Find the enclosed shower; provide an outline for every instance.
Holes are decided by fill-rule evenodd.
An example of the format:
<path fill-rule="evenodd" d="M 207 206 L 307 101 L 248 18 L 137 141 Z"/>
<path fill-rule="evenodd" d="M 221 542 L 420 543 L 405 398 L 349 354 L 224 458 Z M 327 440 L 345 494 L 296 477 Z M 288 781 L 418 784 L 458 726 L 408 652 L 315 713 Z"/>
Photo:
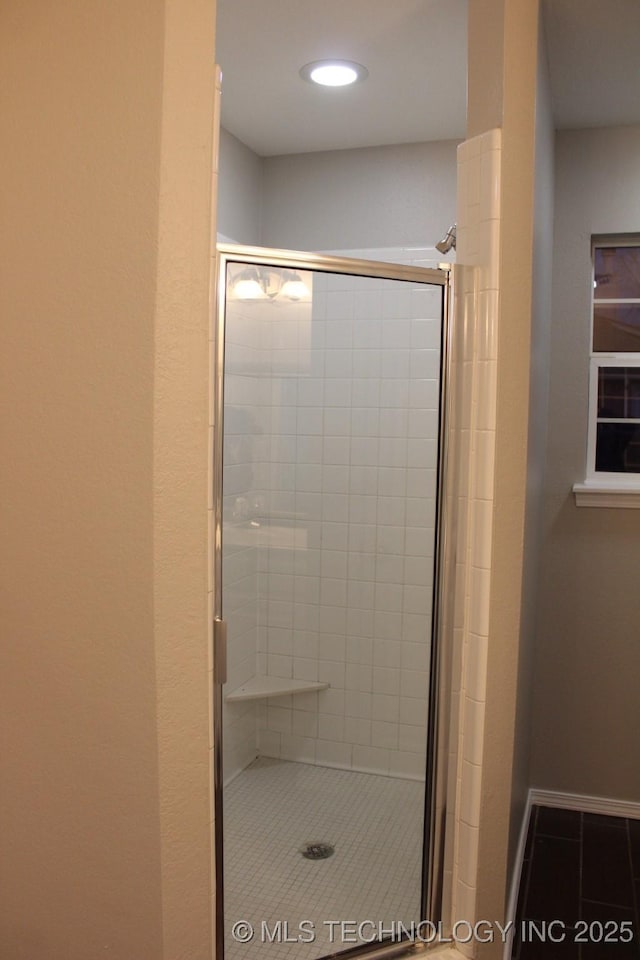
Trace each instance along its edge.
<path fill-rule="evenodd" d="M 444 472 L 446 467 L 447 271 L 418 266 L 226 246 L 220 247 L 216 369 L 216 662 L 219 681 L 215 698 L 217 897 L 217 948 L 227 957 L 317 958 L 357 947 L 375 949 L 438 911 L 442 880 L 442 819 L 437 797 L 439 719 Z"/>

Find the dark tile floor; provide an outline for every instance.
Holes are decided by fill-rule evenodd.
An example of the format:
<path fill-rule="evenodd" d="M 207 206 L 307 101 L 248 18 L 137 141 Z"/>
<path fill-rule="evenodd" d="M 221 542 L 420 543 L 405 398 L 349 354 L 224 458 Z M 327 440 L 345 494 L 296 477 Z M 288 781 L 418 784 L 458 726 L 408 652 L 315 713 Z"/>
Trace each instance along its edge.
<path fill-rule="evenodd" d="M 517 911 L 516 930 L 512 955 L 513 960 L 616 960 L 640 960 L 640 821 L 584 813 L 548 807 L 533 807 L 524 856 Z"/>

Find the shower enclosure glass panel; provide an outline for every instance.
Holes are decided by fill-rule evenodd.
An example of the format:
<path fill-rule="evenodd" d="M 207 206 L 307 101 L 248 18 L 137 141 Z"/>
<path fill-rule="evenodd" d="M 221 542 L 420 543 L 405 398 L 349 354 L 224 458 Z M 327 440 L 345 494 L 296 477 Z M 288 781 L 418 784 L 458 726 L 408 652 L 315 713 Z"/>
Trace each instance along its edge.
<path fill-rule="evenodd" d="M 425 918 L 425 820 L 425 790 L 429 736 L 432 611 L 436 549 L 444 280 L 436 271 L 404 270 L 412 279 L 356 275 L 359 262 L 341 261 L 340 273 L 330 269 L 330 257 L 295 261 L 281 254 L 270 259 L 226 254 L 220 335 L 224 332 L 224 446 L 221 513 L 222 585 L 216 611 L 227 623 L 227 676 L 216 711 L 223 730 L 224 840 L 225 956 L 240 959 L 254 955 L 316 958 L 388 937 L 393 924 L 411 925 Z M 369 271 L 403 274 L 403 267 L 368 263 Z"/>

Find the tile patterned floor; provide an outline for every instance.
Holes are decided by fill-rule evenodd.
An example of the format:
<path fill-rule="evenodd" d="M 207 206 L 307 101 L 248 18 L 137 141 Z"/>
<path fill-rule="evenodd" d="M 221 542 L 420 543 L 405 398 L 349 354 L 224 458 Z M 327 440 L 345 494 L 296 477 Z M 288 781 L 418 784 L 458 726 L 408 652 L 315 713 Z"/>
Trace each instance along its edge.
<path fill-rule="evenodd" d="M 252 960 L 259 949 L 261 960 L 311 960 L 357 946 L 355 928 L 328 925 L 324 921 L 371 921 L 375 924 L 418 920 L 421 876 L 424 783 L 276 760 L 260 758 L 238 776 L 225 791 L 225 830 L 226 960 Z M 336 847 L 334 855 L 324 861 L 305 860 L 298 851 L 308 841 L 328 841 Z M 252 923 L 256 936 L 248 943 L 234 942 L 230 927 L 240 919 Z M 298 935 L 298 926 L 303 919 L 313 922 L 314 942 L 277 942 Z M 262 922 L 266 920 L 272 933 L 276 921 L 288 921 L 288 931 L 282 925 L 273 943 L 261 942 Z M 365 927 L 365 937 L 373 936 L 373 928 Z"/>
<path fill-rule="evenodd" d="M 640 821 L 582 813 L 557 808 L 533 807 L 529 829 L 520 886 L 516 931 L 512 956 L 513 960 L 610 960 L 640 960 Z M 545 931 L 563 942 L 540 942 L 527 922 L 532 921 L 544 932 L 543 921 L 562 921 Z M 522 937 L 522 921 L 530 935 Z M 625 942 L 631 929 L 634 940 Z"/>

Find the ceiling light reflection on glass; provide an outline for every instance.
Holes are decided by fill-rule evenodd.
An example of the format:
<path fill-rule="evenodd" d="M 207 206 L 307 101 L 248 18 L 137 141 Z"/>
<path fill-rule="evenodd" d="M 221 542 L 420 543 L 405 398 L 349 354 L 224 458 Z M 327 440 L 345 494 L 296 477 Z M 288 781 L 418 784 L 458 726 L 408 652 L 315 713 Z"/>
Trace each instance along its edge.
<path fill-rule="evenodd" d="M 228 288 L 231 296 L 236 300 L 249 301 L 269 301 L 312 302 L 312 276 L 311 272 L 273 268 L 263 265 L 247 265 L 239 264 L 229 266 Z"/>
<path fill-rule="evenodd" d="M 367 78 L 368 72 L 365 67 L 355 62 L 342 60 L 325 60 L 309 63 L 301 68 L 300 74 L 305 80 L 322 86 L 337 87 L 347 86 Z"/>
<path fill-rule="evenodd" d="M 285 279 L 281 289 L 280 294 L 288 299 L 293 301 L 306 300 L 310 299 L 311 294 L 309 289 L 298 273 L 293 273 L 289 276 L 285 275 Z"/>

